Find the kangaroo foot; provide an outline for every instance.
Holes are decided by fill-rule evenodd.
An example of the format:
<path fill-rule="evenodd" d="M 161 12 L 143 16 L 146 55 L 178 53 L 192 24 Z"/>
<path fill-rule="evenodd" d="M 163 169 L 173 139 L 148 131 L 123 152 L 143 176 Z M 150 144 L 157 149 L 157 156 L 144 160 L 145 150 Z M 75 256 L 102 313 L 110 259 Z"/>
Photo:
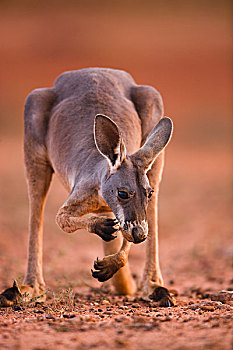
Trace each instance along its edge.
<path fill-rule="evenodd" d="M 92 274 L 92 276 L 98 280 L 99 282 L 103 282 L 106 281 L 112 277 L 124 264 L 121 264 L 121 260 L 120 262 L 119 259 L 117 259 L 116 255 L 110 255 L 101 260 L 97 259 L 94 263 L 94 268 L 96 271 L 91 270 Z"/>
<path fill-rule="evenodd" d="M 45 294 L 41 292 L 41 296 L 40 293 L 36 293 L 36 291 L 32 286 L 26 285 L 22 285 L 18 286 L 17 282 L 15 281 L 14 280 L 13 287 L 8 288 L 0 294 L 0 307 L 7 307 L 12 306 L 18 304 L 25 303 L 35 299 L 39 302 L 41 302 L 45 301 Z M 34 296 L 37 294 L 38 296 Z"/>
<path fill-rule="evenodd" d="M 0 294 L 0 307 L 6 307 L 21 303 L 21 297 L 22 297 L 21 293 L 19 289 L 16 281 L 14 281 L 13 286 L 13 287 L 7 289 Z"/>
<path fill-rule="evenodd" d="M 158 286 L 157 288 L 156 286 L 152 294 L 150 295 L 149 296 L 150 299 L 158 303 L 159 306 L 164 307 L 168 307 L 175 306 L 176 304 L 175 298 L 169 293 L 168 289 L 164 288 L 165 287 Z"/>

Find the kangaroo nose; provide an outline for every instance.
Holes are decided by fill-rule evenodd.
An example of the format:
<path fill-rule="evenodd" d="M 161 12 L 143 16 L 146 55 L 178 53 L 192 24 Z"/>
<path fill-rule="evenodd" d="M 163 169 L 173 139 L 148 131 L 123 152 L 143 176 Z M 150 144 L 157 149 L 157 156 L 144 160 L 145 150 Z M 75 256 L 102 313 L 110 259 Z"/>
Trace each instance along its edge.
<path fill-rule="evenodd" d="M 147 236 L 142 228 L 143 227 L 137 226 L 132 229 L 132 234 L 134 241 L 134 243 L 138 244 L 139 243 L 143 242 L 146 238 Z"/>

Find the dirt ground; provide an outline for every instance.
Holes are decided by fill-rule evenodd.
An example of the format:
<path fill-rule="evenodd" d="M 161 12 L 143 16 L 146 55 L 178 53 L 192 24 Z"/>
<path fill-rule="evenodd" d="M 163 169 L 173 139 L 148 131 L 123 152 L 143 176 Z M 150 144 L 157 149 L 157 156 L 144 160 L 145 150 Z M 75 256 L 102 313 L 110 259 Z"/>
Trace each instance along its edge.
<path fill-rule="evenodd" d="M 9 287 L 15 278 L 20 283 L 26 268 L 28 205 L 26 184 L 24 179 L 22 141 L 23 137 L 22 113 L 25 96 L 34 88 L 51 85 L 57 75 L 63 71 L 90 66 L 104 66 L 127 69 L 139 83 L 155 85 L 163 94 L 166 114 L 173 117 L 175 125 L 174 137 L 167 150 L 166 163 L 160 194 L 159 212 L 160 258 L 165 285 L 176 295 L 177 306 L 170 308 L 159 308 L 156 303 L 141 301 L 137 295 L 130 297 L 115 295 L 109 282 L 102 285 L 92 278 L 90 271 L 97 256 L 103 256 L 101 239 L 83 231 L 70 235 L 63 233 L 55 224 L 56 212 L 66 198 L 67 194 L 57 179 L 53 181 L 46 204 L 44 224 L 44 273 L 47 286 L 47 301 L 43 304 L 32 303 L 0 310 L 0 349 L 104 349 L 232 349 L 232 317 L 233 306 L 232 297 L 221 299 L 220 291 L 233 291 L 232 263 L 233 257 L 232 213 L 232 149 L 231 145 L 232 127 L 232 101 L 231 32 L 229 10 L 225 1 L 225 6 L 217 8 L 202 7 L 198 8 L 172 8 L 154 7 L 149 1 L 147 10 L 137 7 L 132 11 L 130 1 L 125 2 L 125 7 L 108 7 L 104 1 L 101 10 L 96 4 L 78 5 L 67 6 L 59 1 L 57 8 L 44 4 L 33 8 L 28 1 L 21 7 L 11 0 L 8 6 L 1 5 L 0 31 L 5 34 L 1 37 L 0 74 L 1 97 L 0 105 L 0 290 Z M 129 260 L 135 279 L 139 283 L 144 264 L 145 242 L 132 248 Z"/>

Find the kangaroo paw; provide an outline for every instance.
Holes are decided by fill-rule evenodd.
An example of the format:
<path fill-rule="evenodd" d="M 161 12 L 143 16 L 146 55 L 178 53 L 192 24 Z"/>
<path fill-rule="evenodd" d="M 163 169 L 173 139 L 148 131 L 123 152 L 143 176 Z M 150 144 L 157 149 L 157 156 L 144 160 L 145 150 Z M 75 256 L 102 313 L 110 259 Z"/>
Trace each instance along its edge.
<path fill-rule="evenodd" d="M 108 242 L 116 238 L 117 236 L 113 234 L 119 230 L 119 226 L 117 220 L 115 219 L 104 218 L 101 220 L 96 222 L 94 230 L 94 233 L 101 237 L 104 241 Z"/>
<path fill-rule="evenodd" d="M 97 259 L 94 263 L 94 267 L 95 271 L 91 270 L 92 274 L 92 276 L 98 280 L 99 282 L 103 282 L 108 280 L 109 279 L 118 271 L 120 267 L 123 267 L 121 265 L 117 263 L 113 256 L 109 256 L 107 257 L 106 257 L 102 260 Z"/>
<path fill-rule="evenodd" d="M 175 298 L 171 296 L 168 290 L 169 289 L 167 289 L 163 287 L 156 287 L 153 292 L 149 297 L 152 300 L 158 303 L 159 306 L 164 307 L 168 307 L 175 306 L 176 304 Z"/>

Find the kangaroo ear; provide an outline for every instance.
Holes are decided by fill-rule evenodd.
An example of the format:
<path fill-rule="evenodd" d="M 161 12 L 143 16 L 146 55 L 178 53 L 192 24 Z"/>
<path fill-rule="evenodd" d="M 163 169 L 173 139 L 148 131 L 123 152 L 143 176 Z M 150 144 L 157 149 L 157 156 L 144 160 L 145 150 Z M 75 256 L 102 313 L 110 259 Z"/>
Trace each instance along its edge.
<path fill-rule="evenodd" d="M 117 125 L 109 117 L 102 115 L 98 114 L 95 118 L 94 127 L 94 138 L 96 146 L 98 150 L 108 161 L 110 168 L 111 172 L 117 169 L 122 163 L 126 156 L 126 149 L 121 135 Z"/>
<path fill-rule="evenodd" d="M 145 143 L 140 149 L 129 157 L 140 167 L 148 171 L 151 167 L 156 158 L 159 154 L 167 145 L 171 138 L 173 128 L 173 124 L 171 119 L 167 117 L 163 117 L 159 122 L 153 129 L 147 138 Z"/>

